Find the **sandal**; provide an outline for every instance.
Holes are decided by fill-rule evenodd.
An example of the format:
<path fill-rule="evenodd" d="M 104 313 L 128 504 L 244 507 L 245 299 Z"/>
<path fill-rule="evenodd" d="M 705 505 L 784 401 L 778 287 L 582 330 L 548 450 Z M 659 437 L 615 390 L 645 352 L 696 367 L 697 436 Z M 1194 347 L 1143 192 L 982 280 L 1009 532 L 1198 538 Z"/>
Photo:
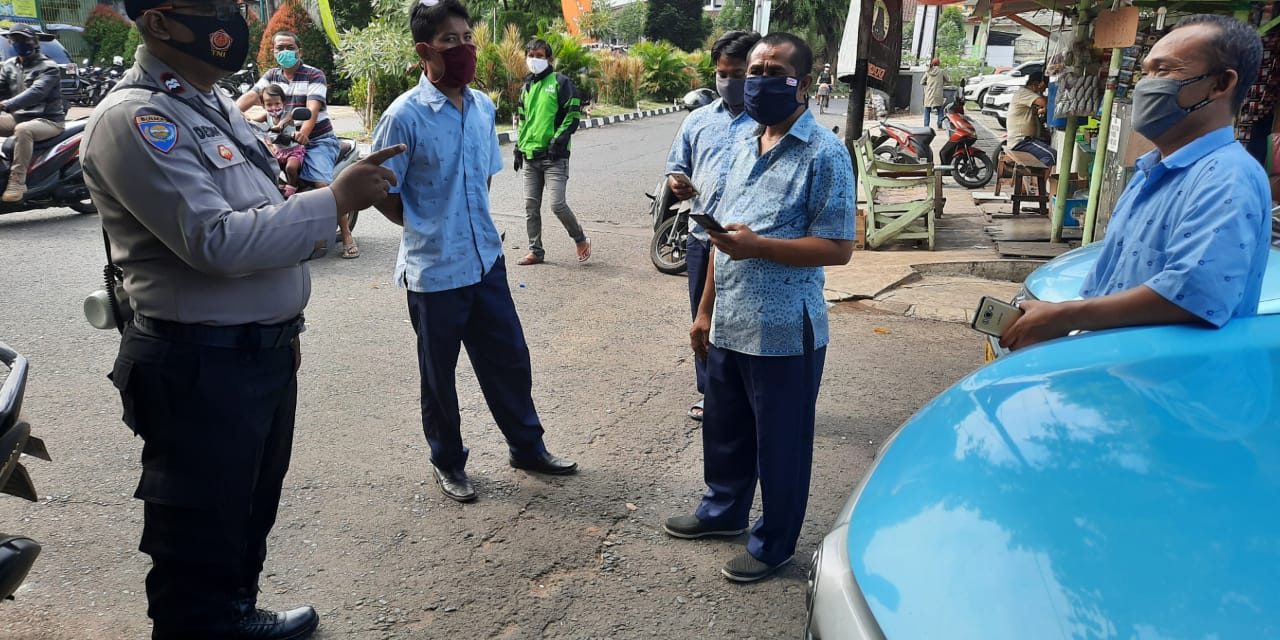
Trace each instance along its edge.
<path fill-rule="evenodd" d="M 357 244 L 353 242 L 350 244 L 344 244 L 341 256 L 344 259 L 352 259 L 360 257 L 360 250 Z"/>
<path fill-rule="evenodd" d="M 591 243 L 589 238 L 584 238 L 584 240 L 576 244 L 577 246 L 578 263 L 585 263 L 591 258 Z"/>
<path fill-rule="evenodd" d="M 530 253 L 517 261 L 517 265 L 526 266 L 540 264 L 544 262 L 544 258 L 545 257 Z"/>
<path fill-rule="evenodd" d="M 693 404 L 687 412 L 687 416 L 691 419 L 701 422 L 703 420 L 704 410 L 704 399 L 700 399 Z"/>

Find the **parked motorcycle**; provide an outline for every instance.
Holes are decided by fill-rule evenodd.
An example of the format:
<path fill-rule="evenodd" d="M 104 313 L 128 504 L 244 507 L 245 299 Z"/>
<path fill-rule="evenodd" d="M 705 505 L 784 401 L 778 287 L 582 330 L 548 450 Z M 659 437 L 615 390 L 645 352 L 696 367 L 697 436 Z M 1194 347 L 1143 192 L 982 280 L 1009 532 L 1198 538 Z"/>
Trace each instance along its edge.
<path fill-rule="evenodd" d="M 975 145 L 978 141 L 975 124 L 965 115 L 962 99 L 955 99 L 946 110 L 947 117 L 945 127 L 949 132 L 949 139 L 939 153 L 940 164 L 952 166 L 951 177 L 964 188 L 973 189 L 985 187 L 990 181 L 994 173 L 994 164 L 989 156 Z"/>
<path fill-rule="evenodd" d="M 665 176 L 650 193 L 645 194 L 651 201 L 650 212 L 653 234 L 650 245 L 650 255 L 652 263 L 660 272 L 673 275 L 685 272 L 687 268 L 687 260 L 686 247 L 689 234 L 688 214 L 691 206 L 679 201 L 672 192 Z"/>
<path fill-rule="evenodd" d="M 29 474 L 21 462 L 22 454 L 51 461 L 43 441 L 31 435 L 30 424 L 21 420 L 20 413 L 28 375 L 28 360 L 4 344 L 0 342 L 0 361 L 10 370 L 0 390 L 0 492 L 26 499 L 33 502 L 39 499 Z M 29 538 L 0 532 L 0 599 L 11 599 L 27 575 L 41 551 L 41 545 Z"/>
<path fill-rule="evenodd" d="M 0 214 L 57 207 L 68 207 L 79 213 L 96 213 L 97 209 L 90 198 L 79 159 L 80 145 L 87 122 L 86 118 L 66 122 L 64 131 L 56 137 L 34 143 L 32 160 L 28 170 L 26 194 L 23 201 L 16 203 L 0 203 Z M 12 138 L 5 139 L 0 148 L 0 183 L 7 183 L 16 139 Z"/>
<path fill-rule="evenodd" d="M 934 158 L 931 144 L 936 134 L 932 127 L 916 127 L 900 125 L 881 119 L 880 130 L 871 139 L 875 156 L 882 160 L 902 164 L 933 164 Z"/>
<path fill-rule="evenodd" d="M 251 60 L 240 70 L 218 81 L 217 88 L 233 100 L 238 98 L 252 89 L 258 78 L 255 64 Z"/>

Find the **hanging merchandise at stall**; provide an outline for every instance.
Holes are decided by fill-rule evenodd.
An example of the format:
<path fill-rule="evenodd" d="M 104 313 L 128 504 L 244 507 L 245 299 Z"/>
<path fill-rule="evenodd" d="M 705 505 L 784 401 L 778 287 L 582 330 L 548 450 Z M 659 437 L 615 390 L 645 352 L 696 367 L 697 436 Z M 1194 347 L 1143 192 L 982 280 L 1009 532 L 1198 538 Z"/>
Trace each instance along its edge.
<path fill-rule="evenodd" d="M 1273 28 L 1270 32 L 1263 35 L 1263 56 L 1257 81 L 1249 89 L 1238 118 L 1236 131 L 1238 140 L 1248 143 L 1259 129 L 1258 125 L 1264 118 L 1273 117 L 1277 103 L 1280 99 L 1280 28 Z M 1270 3 L 1253 7 L 1249 17 L 1250 23 L 1257 28 L 1265 25 L 1280 16 L 1280 3 Z M 1261 130 L 1264 135 L 1269 131 L 1265 125 Z M 1272 124 L 1266 121 L 1264 125 Z"/>

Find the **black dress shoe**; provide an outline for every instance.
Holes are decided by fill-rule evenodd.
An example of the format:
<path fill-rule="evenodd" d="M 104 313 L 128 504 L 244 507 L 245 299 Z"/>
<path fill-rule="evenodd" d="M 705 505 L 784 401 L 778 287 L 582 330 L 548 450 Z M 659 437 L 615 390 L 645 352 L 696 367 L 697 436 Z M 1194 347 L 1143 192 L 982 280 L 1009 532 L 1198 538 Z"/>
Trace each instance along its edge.
<path fill-rule="evenodd" d="M 444 495 L 458 502 L 470 502 L 476 499 L 476 492 L 470 480 L 464 471 L 444 471 L 432 464 L 433 474 Z"/>
<path fill-rule="evenodd" d="M 320 620 L 317 613 L 310 605 L 283 612 L 275 612 L 257 608 L 243 617 L 237 622 L 226 637 L 230 640 L 302 640 L 311 636 L 318 626 Z"/>
<path fill-rule="evenodd" d="M 552 475 L 570 475 L 577 471 L 578 463 L 565 459 L 559 458 L 548 452 L 544 452 L 535 457 L 526 459 L 510 458 L 510 465 L 515 468 L 540 473 Z"/>

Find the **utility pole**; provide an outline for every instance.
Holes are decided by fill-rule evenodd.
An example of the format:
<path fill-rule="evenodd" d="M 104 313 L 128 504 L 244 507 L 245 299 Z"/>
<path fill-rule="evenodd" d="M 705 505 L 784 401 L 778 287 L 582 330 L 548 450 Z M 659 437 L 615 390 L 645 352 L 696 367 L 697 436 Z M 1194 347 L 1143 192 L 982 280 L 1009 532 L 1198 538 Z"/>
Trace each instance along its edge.
<path fill-rule="evenodd" d="M 762 35 L 767 35 L 769 32 L 769 28 L 772 0 L 755 0 L 755 5 L 752 24 L 754 30 Z"/>

